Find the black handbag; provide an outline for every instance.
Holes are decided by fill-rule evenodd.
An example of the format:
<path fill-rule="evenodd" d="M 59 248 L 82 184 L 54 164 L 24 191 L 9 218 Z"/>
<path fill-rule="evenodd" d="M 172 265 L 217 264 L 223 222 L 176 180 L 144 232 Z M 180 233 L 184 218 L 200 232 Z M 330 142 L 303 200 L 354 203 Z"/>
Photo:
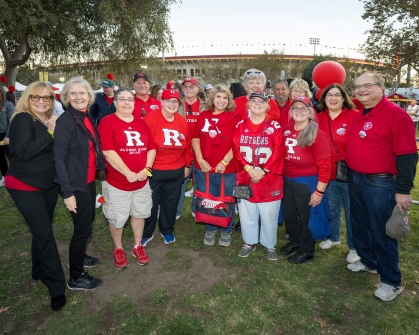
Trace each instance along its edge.
<path fill-rule="evenodd" d="M 337 149 L 334 143 L 330 125 L 330 121 L 328 117 L 328 120 L 330 135 L 334 148 L 338 156 L 339 161 L 335 164 L 337 164 L 336 171 L 336 181 L 341 182 L 348 183 L 349 177 L 349 170 L 345 160 L 340 160 L 340 157 Z"/>
<path fill-rule="evenodd" d="M 247 199 L 253 196 L 252 189 L 251 185 L 236 185 L 233 189 L 232 196 L 238 199 Z"/>

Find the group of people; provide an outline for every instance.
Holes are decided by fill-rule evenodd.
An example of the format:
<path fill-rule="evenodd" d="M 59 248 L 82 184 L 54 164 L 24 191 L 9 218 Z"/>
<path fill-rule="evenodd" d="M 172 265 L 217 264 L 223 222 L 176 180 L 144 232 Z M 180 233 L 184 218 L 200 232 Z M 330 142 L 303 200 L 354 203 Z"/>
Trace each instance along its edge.
<path fill-rule="evenodd" d="M 54 209 L 60 193 L 73 219 L 74 230 L 69 249 L 70 277 L 66 286 L 72 290 L 92 290 L 102 286 L 102 280 L 89 275 L 84 269 L 100 265 L 100 259 L 85 254 L 95 216 L 96 188 L 94 179 L 100 179 L 104 197 L 103 212 L 109 223 L 110 234 L 114 244 L 113 255 L 115 267 L 119 270 L 127 269 L 129 264 L 122 240 L 124 226 L 129 217 L 134 237 L 130 252 L 139 265 L 147 265 L 150 260 L 145 248 L 154 237 L 156 225 L 165 244 L 175 243 L 175 223 L 182 213 L 183 198 L 188 180 L 192 175 L 195 190 L 218 196 L 232 196 L 236 185 L 251 187 L 251 194 L 237 200 L 243 243 L 237 255 L 247 258 L 260 242 L 270 260 L 277 260 L 277 226 L 283 216 L 290 241 L 279 249 L 291 264 L 298 264 L 314 260 L 315 244 L 310 228 L 320 222 L 330 225 L 331 234 L 319 243 L 320 248 L 327 249 L 340 244 L 341 210 L 344 206 L 349 253 L 347 257 L 349 271 L 379 273 L 382 281 L 373 296 L 384 301 L 391 301 L 401 293 L 401 275 L 398 266 L 397 241 L 386 235 L 385 225 L 396 205 L 400 211 L 411 208 L 412 200 L 410 195 L 416 170 L 417 154 L 413 121 L 403 110 L 390 103 L 383 95 L 384 83 L 380 76 L 370 73 L 363 74 L 355 81 L 355 95 L 362 108 L 358 111 L 344 88 L 338 84 L 332 84 L 325 89 L 320 98 L 320 115 L 314 110 L 308 85 L 303 79 L 294 79 L 289 86 L 284 78 L 272 83 L 275 100 L 262 94 L 267 81 L 264 72 L 251 68 L 242 75 L 245 94 L 235 99 L 227 86 L 220 84 L 211 86 L 205 101 L 198 97 L 199 87 L 196 78 L 185 78 L 181 84 L 182 99 L 175 82 L 161 92 L 161 100 L 150 95 L 150 80 L 145 72 L 137 72 L 133 77 L 134 93 L 126 87 L 113 91 L 114 82 L 106 81 L 103 95 L 95 95 L 89 83 L 81 77 L 73 77 L 65 83 L 61 96 L 65 112 L 59 117 L 53 116 L 54 93 L 46 83 L 33 82 L 24 92 L 11 119 L 9 131 L 10 145 L 10 166 L 5 178 L 5 185 L 17 207 L 29 225 L 32 235 L 32 278 L 43 282 L 48 287 L 52 309 L 57 310 L 65 306 L 65 278 L 52 227 Z M 214 245 L 219 226 L 204 221 L 206 229 L 203 241 L 206 246 Z M 220 228 L 219 245 L 228 247 L 231 243 L 234 214 L 227 227 Z M 336 178 L 338 162 L 346 161 L 350 169 L 347 181 Z M 194 197 L 191 210 L 194 215 L 197 205 Z M 234 211 L 235 203 L 228 203 L 230 213 Z"/>

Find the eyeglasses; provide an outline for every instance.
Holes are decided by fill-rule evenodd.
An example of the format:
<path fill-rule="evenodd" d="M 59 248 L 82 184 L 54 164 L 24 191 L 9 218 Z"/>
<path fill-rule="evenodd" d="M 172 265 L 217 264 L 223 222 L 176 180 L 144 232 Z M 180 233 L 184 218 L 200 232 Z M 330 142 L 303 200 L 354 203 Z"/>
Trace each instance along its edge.
<path fill-rule="evenodd" d="M 122 102 L 126 102 L 130 103 L 134 102 L 134 98 L 119 98 L 115 100 Z"/>
<path fill-rule="evenodd" d="M 179 101 L 176 99 L 172 100 L 163 100 L 168 104 L 176 105 L 179 104 Z"/>
<path fill-rule="evenodd" d="M 308 112 L 308 108 L 306 107 L 292 107 L 291 110 L 293 112 Z"/>
<path fill-rule="evenodd" d="M 261 74 L 261 71 L 247 71 L 246 74 L 248 75 L 253 74 L 257 74 L 257 75 Z"/>
<path fill-rule="evenodd" d="M 361 89 L 363 88 L 367 89 L 371 89 L 373 85 L 381 85 L 378 83 L 365 83 L 367 84 L 359 85 L 355 85 L 354 88 L 356 91 Z"/>
<path fill-rule="evenodd" d="M 187 91 L 187 90 L 191 90 L 195 88 L 197 86 L 193 85 L 188 85 L 190 86 L 183 85 L 183 87 L 182 85 L 183 89 Z"/>
<path fill-rule="evenodd" d="M 43 101 L 44 102 L 49 102 L 51 101 L 53 97 L 51 96 L 45 95 L 47 96 L 31 95 L 30 96 L 31 101 L 36 102 L 38 102 L 41 98 Z"/>
<path fill-rule="evenodd" d="M 304 90 L 294 89 L 293 88 L 291 92 L 294 93 L 300 94 L 304 94 L 307 92 Z"/>
<path fill-rule="evenodd" d="M 252 99 L 248 101 L 252 102 L 250 103 L 258 104 L 262 104 L 266 102 L 267 101 L 265 101 L 261 99 Z"/>
<path fill-rule="evenodd" d="M 334 97 L 338 98 L 342 97 L 342 94 L 341 93 L 337 93 L 333 94 L 329 93 L 325 96 L 328 98 L 332 98 Z"/>

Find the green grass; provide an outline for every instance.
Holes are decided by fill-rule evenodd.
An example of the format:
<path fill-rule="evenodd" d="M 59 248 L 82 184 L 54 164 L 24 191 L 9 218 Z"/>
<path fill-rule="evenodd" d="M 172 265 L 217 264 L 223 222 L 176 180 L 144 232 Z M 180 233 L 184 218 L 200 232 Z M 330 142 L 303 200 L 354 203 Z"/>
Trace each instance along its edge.
<path fill-rule="evenodd" d="M 393 303 L 383 303 L 373 298 L 372 294 L 379 279 L 378 275 L 368 274 L 353 274 L 346 269 L 345 259 L 348 248 L 344 243 L 329 250 L 321 250 L 317 245 L 314 263 L 290 265 L 282 255 L 277 262 L 269 261 L 260 245 L 247 259 L 238 258 L 237 252 L 242 243 L 240 234 L 234 233 L 231 247 L 225 248 L 218 246 L 208 247 L 203 245 L 204 226 L 195 224 L 190 214 L 190 198 L 186 199 L 184 213 L 176 223 L 176 243 L 168 247 L 159 260 L 152 256 L 151 262 L 160 262 L 168 277 L 193 271 L 198 275 L 200 271 L 194 264 L 195 260 L 187 255 L 191 253 L 205 259 L 200 266 L 211 266 L 214 270 L 214 283 L 202 291 L 185 281 L 185 287 L 173 291 L 170 286 L 156 289 L 140 302 L 127 294 L 114 296 L 99 306 L 92 305 L 92 299 L 104 294 L 107 286 L 118 285 L 118 280 L 128 272 L 118 272 L 113 268 L 110 251 L 113 247 L 102 211 L 98 210 L 91 246 L 102 259 L 102 265 L 93 271 L 100 274 L 115 274 L 112 282 L 94 292 L 67 292 L 68 302 L 62 312 L 51 312 L 46 288 L 42 283 L 34 282 L 30 276 L 31 261 L 30 252 L 31 236 L 27 226 L 4 188 L 0 188 L 0 306 L 8 308 L 0 313 L 0 334 L 169 334 L 268 334 L 419 334 L 418 311 L 419 307 L 419 206 L 413 206 L 410 214 L 412 234 L 399 242 L 400 262 L 405 290 Z M 55 214 L 54 231 L 57 240 L 67 248 L 72 232 L 71 219 L 60 198 Z M 137 286 L 139 291 L 143 289 L 143 280 L 151 272 L 145 267 L 138 267 L 133 285 Z M 130 245 L 133 238 L 129 223 L 123 237 L 125 245 Z M 284 227 L 278 227 L 278 249 L 285 244 Z M 341 243 L 345 241 L 345 227 L 343 223 Z M 414 199 L 419 199 L 419 192 L 416 188 L 413 192 Z M 151 243 L 164 243 L 157 236 Z M 130 270 L 137 265 L 131 260 Z M 160 281 L 158 275 L 152 280 Z M 68 269 L 64 270 L 68 279 Z"/>

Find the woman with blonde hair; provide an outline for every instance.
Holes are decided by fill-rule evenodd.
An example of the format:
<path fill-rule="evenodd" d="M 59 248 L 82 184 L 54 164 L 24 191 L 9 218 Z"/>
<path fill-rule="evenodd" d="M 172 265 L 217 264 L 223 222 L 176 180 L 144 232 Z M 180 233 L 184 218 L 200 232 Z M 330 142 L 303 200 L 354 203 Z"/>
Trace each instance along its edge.
<path fill-rule="evenodd" d="M 11 163 L 5 179 L 6 187 L 16 206 L 29 226 L 32 236 L 32 279 L 41 280 L 47 286 L 51 299 L 51 306 L 53 310 L 60 310 L 66 303 L 65 290 L 65 278 L 52 228 L 53 215 L 57 200 L 59 188 L 54 182 L 55 172 L 53 161 L 53 142 L 56 117 L 52 116 L 54 107 L 54 93 L 48 84 L 37 81 L 28 86 L 24 92 L 16 107 L 16 112 L 13 114 L 9 133 L 10 139 L 10 151 Z"/>
<path fill-rule="evenodd" d="M 224 177 L 224 194 L 231 197 L 236 179 L 236 165 L 234 160 L 232 151 L 234 131 L 236 126 L 241 119 L 239 115 L 234 111 L 235 105 L 232 95 L 228 88 L 224 85 L 215 85 L 208 97 L 206 104 L 206 110 L 200 113 L 192 138 L 192 145 L 196 158 L 194 166 L 195 186 L 196 190 L 206 192 L 206 174 L 209 174 L 209 182 L 210 194 L 214 196 L 220 196 L 222 181 Z M 218 243 L 223 246 L 230 246 L 232 227 L 235 218 L 233 214 L 230 224 L 227 228 L 221 228 L 221 236 Z M 210 224 L 206 224 L 206 233 L 204 239 L 204 245 L 214 245 L 218 227 Z M 229 204 L 231 212 L 234 213 L 235 204 Z"/>
<path fill-rule="evenodd" d="M 96 191 L 95 186 L 95 176 L 96 170 L 104 170 L 105 160 L 100 148 L 100 139 L 93 120 L 88 112 L 95 99 L 94 93 L 89 83 L 81 77 L 72 77 L 65 84 L 61 92 L 62 101 L 65 111 L 58 119 L 56 128 L 54 144 L 54 159 L 56 174 L 55 182 L 59 184 L 66 208 L 70 211 L 74 226 L 74 231 L 69 248 L 69 256 L 70 278 L 66 287 L 72 290 L 92 290 L 102 285 L 102 280 L 91 276 L 84 271 L 84 267 L 94 267 L 99 265 L 99 259 L 86 255 L 87 242 L 92 232 L 92 224 L 95 218 Z"/>

